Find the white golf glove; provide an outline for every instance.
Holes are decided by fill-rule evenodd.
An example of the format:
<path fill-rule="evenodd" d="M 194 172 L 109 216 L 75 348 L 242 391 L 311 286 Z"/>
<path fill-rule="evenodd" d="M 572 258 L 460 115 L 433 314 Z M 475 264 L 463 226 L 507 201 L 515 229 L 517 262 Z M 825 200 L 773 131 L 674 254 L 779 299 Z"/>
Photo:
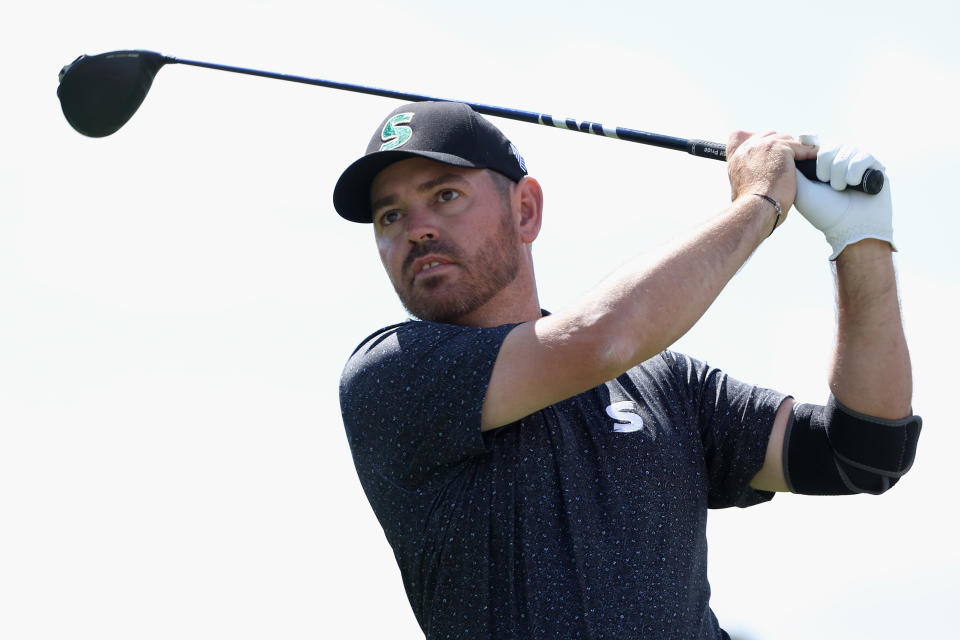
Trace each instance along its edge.
<path fill-rule="evenodd" d="M 896 252 L 892 236 L 892 208 L 889 177 L 885 176 L 884 186 L 879 194 L 869 195 L 858 191 L 846 190 L 847 185 L 859 184 L 868 168 L 884 170 L 884 166 L 871 155 L 848 146 L 821 147 L 817 157 L 817 178 L 830 185 L 812 182 L 797 171 L 797 193 L 795 201 L 796 208 L 813 226 L 822 231 L 833 250 L 829 258 L 834 261 L 846 246 L 867 238 L 874 238 L 887 241 Z M 816 136 L 800 136 L 801 143 L 816 145 Z"/>

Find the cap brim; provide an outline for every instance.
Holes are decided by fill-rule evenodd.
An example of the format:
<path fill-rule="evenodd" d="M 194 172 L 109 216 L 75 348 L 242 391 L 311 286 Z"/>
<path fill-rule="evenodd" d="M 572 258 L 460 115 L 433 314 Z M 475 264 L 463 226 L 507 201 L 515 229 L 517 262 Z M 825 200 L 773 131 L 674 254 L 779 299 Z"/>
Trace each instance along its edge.
<path fill-rule="evenodd" d="M 333 198 L 335 209 L 340 216 L 349 221 L 360 223 L 372 223 L 372 213 L 370 209 L 370 190 L 373 180 L 382 170 L 399 161 L 413 157 L 423 157 L 454 166 L 472 168 L 478 168 L 475 163 L 451 154 L 430 151 L 402 150 L 387 150 L 373 153 L 362 157 L 350 165 L 341 175 L 334 189 Z"/>

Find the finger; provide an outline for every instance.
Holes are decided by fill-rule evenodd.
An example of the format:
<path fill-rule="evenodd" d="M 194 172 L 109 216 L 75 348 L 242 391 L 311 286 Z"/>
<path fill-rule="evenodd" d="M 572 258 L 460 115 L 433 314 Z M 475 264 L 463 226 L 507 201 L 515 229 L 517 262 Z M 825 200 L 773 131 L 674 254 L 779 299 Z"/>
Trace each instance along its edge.
<path fill-rule="evenodd" d="M 818 180 L 822 182 L 830 182 L 831 176 L 831 169 L 834 157 L 839 150 L 839 146 L 822 147 L 817 155 L 816 171 Z"/>
<path fill-rule="evenodd" d="M 870 153 L 859 151 L 851 157 L 847 167 L 845 179 L 848 185 L 855 185 L 860 184 L 867 169 L 874 168 L 879 164 Z"/>
<path fill-rule="evenodd" d="M 853 156 L 857 153 L 857 149 L 847 146 L 840 148 L 834 158 L 831 166 L 830 181 L 831 187 L 835 190 L 840 191 L 845 189 L 847 185 L 847 172 L 848 166 Z"/>
<path fill-rule="evenodd" d="M 816 147 L 819 146 L 819 139 L 818 135 L 814 134 L 801 134 L 799 137 L 799 142 L 804 145 Z"/>
<path fill-rule="evenodd" d="M 785 133 L 779 133 L 773 129 L 762 134 L 757 134 L 756 138 L 762 138 L 784 142 L 790 142 L 794 141 L 794 137 L 792 135 Z"/>
<path fill-rule="evenodd" d="M 813 146 L 803 142 L 802 140 L 791 140 L 787 141 L 787 143 L 793 152 L 796 161 L 807 160 L 816 158 L 819 150 L 817 146 Z"/>
<path fill-rule="evenodd" d="M 738 147 L 742 145 L 745 141 L 751 137 L 752 133 L 740 130 L 734 132 L 729 136 L 726 148 L 728 157 L 732 156 L 736 151 Z"/>

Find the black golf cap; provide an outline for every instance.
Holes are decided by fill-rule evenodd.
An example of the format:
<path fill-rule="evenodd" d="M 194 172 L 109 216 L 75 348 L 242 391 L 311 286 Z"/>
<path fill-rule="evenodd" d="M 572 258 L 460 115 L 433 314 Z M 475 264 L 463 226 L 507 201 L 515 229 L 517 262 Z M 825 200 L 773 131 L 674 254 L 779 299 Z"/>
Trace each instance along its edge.
<path fill-rule="evenodd" d="M 335 187 L 333 197 L 335 208 L 341 217 L 357 223 L 371 223 L 370 187 L 377 174 L 393 163 L 412 157 L 423 157 L 454 166 L 495 170 L 516 182 L 527 174 L 525 164 L 517 149 L 496 127 L 466 104 L 455 102 L 414 102 L 399 107 L 389 114 L 378 127 L 366 149 L 365 155 L 350 165 L 342 174 Z"/>

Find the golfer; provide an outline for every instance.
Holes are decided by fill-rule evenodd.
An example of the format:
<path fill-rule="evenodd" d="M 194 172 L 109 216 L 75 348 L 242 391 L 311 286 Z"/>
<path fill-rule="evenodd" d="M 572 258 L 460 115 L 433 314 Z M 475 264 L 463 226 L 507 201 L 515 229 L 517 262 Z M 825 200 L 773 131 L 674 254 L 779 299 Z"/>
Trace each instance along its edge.
<path fill-rule="evenodd" d="M 727 145 L 732 201 L 719 214 L 659 252 L 630 261 L 572 306 L 549 313 L 540 307 L 531 252 L 543 219 L 542 192 L 516 148 L 489 122 L 465 104 L 420 102 L 399 107 L 378 126 L 364 156 L 345 169 L 334 190 L 335 209 L 347 220 L 371 224 L 386 273 L 413 320 L 380 329 L 362 341 L 347 362 L 341 381 L 341 410 L 359 478 L 395 555 L 409 601 L 427 639 L 727 639 L 710 607 L 707 576 L 706 509 L 750 505 L 770 500 L 776 491 L 829 495 L 885 492 L 911 467 L 921 420 L 912 414 L 910 362 L 902 328 L 893 262 L 890 185 L 874 196 L 843 190 L 870 168 L 883 169 L 872 156 L 845 148 L 821 149 L 784 135 L 733 133 Z M 669 350 L 672 343 L 690 329 L 759 244 L 783 223 L 793 203 L 830 243 L 836 273 L 838 329 L 826 405 L 801 404 L 786 394 L 742 382 L 689 356 Z M 794 161 L 815 158 L 823 185 L 798 177 Z M 641 206 L 627 191 L 624 207 Z"/>

